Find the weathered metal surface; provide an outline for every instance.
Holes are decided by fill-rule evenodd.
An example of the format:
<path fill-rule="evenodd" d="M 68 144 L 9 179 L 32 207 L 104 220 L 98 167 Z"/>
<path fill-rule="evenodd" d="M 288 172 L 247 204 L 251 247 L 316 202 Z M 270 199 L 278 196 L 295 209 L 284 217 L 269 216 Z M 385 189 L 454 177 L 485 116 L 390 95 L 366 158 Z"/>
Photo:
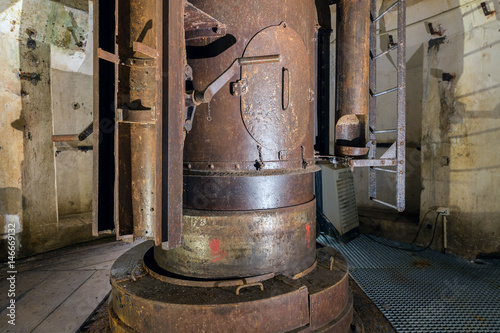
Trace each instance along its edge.
<path fill-rule="evenodd" d="M 275 53 L 280 55 L 280 62 L 259 66 L 242 67 L 241 79 L 247 81 L 247 93 L 241 96 L 241 111 L 243 120 L 248 131 L 257 142 L 264 147 L 274 151 L 293 150 L 302 142 L 308 131 L 312 127 L 310 114 L 312 114 L 312 101 L 308 100 L 308 94 L 314 87 L 311 79 L 311 69 L 308 61 L 306 47 L 300 36 L 294 29 L 284 22 L 279 25 L 266 28 L 255 35 L 245 49 L 244 57 L 258 56 Z"/>
<path fill-rule="evenodd" d="M 185 164 L 191 164 L 193 171 L 199 167 L 203 170 L 209 170 L 208 166 L 213 163 L 215 170 L 237 170 L 234 165 L 248 166 L 255 170 L 255 162 L 261 160 L 265 163 L 259 170 L 291 168 L 301 167 L 303 156 L 301 146 L 305 146 L 305 159 L 313 160 L 313 115 L 314 103 L 307 101 L 299 117 L 303 122 L 310 124 L 300 140 L 300 135 L 296 136 L 297 142 L 293 143 L 294 149 L 287 150 L 286 159 L 279 160 L 279 149 L 262 147 L 259 152 L 258 143 L 249 133 L 242 121 L 241 104 L 242 97 L 252 93 L 250 89 L 246 95 L 232 96 L 229 82 L 216 94 L 209 104 L 200 105 L 197 109 L 192 129 L 186 137 L 184 156 Z M 193 84 L 195 89 L 200 90 L 206 87 L 227 68 L 236 59 L 247 55 L 246 48 L 254 37 L 263 29 L 279 25 L 282 21 L 286 22 L 288 28 L 295 30 L 300 40 L 294 39 L 298 44 L 304 44 L 306 55 L 302 65 L 307 67 L 307 77 L 302 77 L 303 84 L 313 89 L 314 85 L 312 76 L 315 16 L 315 9 L 313 0 L 301 1 L 289 1 L 285 7 L 280 1 L 248 2 L 243 6 L 237 2 L 228 2 L 223 5 L 217 0 L 190 1 L 198 8 L 227 25 L 227 30 L 236 41 L 230 43 L 229 35 L 216 41 L 212 39 L 188 44 L 188 62 L 193 70 Z M 279 53 L 271 47 L 276 44 L 271 40 L 269 45 L 260 43 L 266 51 L 248 55 L 271 55 Z M 275 64 L 263 64 L 249 67 L 265 72 L 269 66 L 275 66 Z M 282 86 L 282 65 L 279 69 L 277 83 Z M 279 162 L 293 162 L 293 166 L 283 166 Z M 290 86 L 291 98 L 298 87 Z M 242 77 L 238 75 L 232 78 L 231 82 L 239 81 Z M 281 89 L 279 89 L 279 100 L 277 104 L 281 110 Z M 241 17 L 252 17 L 252 20 L 242 22 Z M 290 48 L 298 47 L 290 43 Z M 210 108 L 210 118 L 207 116 Z M 294 74 L 290 72 L 292 80 Z M 268 135 L 277 135 L 273 132 Z M 296 92 L 300 95 L 304 92 Z M 275 117 L 270 113 L 269 117 Z"/>
<path fill-rule="evenodd" d="M 311 158 L 300 159 L 298 158 L 291 160 L 289 151 L 281 151 L 274 155 L 275 161 L 263 161 L 264 166 L 260 169 L 257 168 L 257 162 L 260 162 L 260 158 L 258 153 L 258 149 L 255 149 L 256 155 L 254 160 L 244 161 L 240 161 L 236 160 L 232 161 L 216 161 L 184 162 L 184 170 L 207 171 L 215 171 L 223 173 L 244 171 L 246 174 L 249 171 L 258 171 L 263 174 L 269 172 L 269 173 L 276 172 L 288 172 L 290 171 L 299 172 L 299 170 L 304 169 L 304 162 L 308 165 L 305 169 L 306 172 L 314 172 L 318 170 L 314 167 L 315 159 Z M 280 156 L 285 156 L 281 158 Z"/>
<path fill-rule="evenodd" d="M 310 267 L 315 262 L 315 239 L 316 235 L 315 210 L 315 199 L 307 203 L 291 207 L 254 211 L 226 211 L 184 210 L 183 225 L 183 243 L 181 247 L 172 250 L 166 251 L 159 247 L 155 247 L 155 259 L 159 266 L 172 273 L 191 277 L 215 279 L 253 276 L 271 273 L 279 273 L 287 275 L 293 275 Z"/>
<path fill-rule="evenodd" d="M 142 123 L 131 124 L 130 135 L 130 143 L 131 157 L 130 164 L 131 170 L 132 208 L 132 213 L 134 224 L 134 229 L 133 233 L 134 237 L 139 237 L 152 239 L 154 235 L 154 213 L 155 209 L 154 195 L 155 191 L 154 176 L 155 171 L 154 164 L 154 122 Z"/>
<path fill-rule="evenodd" d="M 225 36 L 226 32 L 226 26 L 217 20 L 201 10 L 197 8 L 190 3 L 185 1 L 184 8 L 184 19 L 185 39 L 189 40 L 214 37 L 217 38 Z"/>
<path fill-rule="evenodd" d="M 64 142 L 79 141 L 83 141 L 93 133 L 93 123 L 90 123 L 84 130 L 78 134 L 66 134 L 52 135 L 51 140 L 53 142 Z"/>
<path fill-rule="evenodd" d="M 117 238 L 121 239 L 130 237 L 153 238 L 156 232 L 155 225 L 155 125 L 151 110 L 155 110 L 157 98 L 156 60 L 141 49 L 156 50 L 156 31 L 153 27 L 156 13 L 155 0 L 131 0 L 117 3 L 117 24 L 120 28 L 118 43 L 118 57 L 123 60 L 118 67 L 117 90 L 116 131 L 115 156 L 116 160 L 115 167 L 115 220 Z"/>
<path fill-rule="evenodd" d="M 296 280 L 280 276 L 261 282 L 263 289 L 248 282 L 243 285 L 229 287 L 223 286 L 208 288 L 193 287 L 171 284 L 146 274 L 141 270 L 143 255 L 154 243 L 144 242 L 124 254 L 116 261 L 111 270 L 112 293 L 110 299 L 110 320 L 112 332 L 284 332 L 347 332 L 352 320 L 352 296 L 345 287 L 348 280 L 347 267 L 345 260 L 339 253 L 328 248 L 318 250 L 318 256 L 324 262 L 304 277 Z M 333 310 L 328 306 L 332 304 L 331 295 L 336 292 L 337 305 L 344 304 L 343 309 L 335 306 Z M 331 257 L 335 257 L 336 262 L 332 270 L 325 268 Z M 308 301 L 312 296 L 314 300 L 314 305 Z M 238 296 L 236 292 L 236 288 L 240 288 Z"/>
<path fill-rule="evenodd" d="M 182 286 L 198 287 L 209 288 L 226 287 L 241 286 L 247 284 L 260 282 L 274 278 L 275 274 L 271 273 L 238 279 L 211 280 L 191 278 L 176 275 L 169 272 L 159 266 L 154 259 L 154 246 L 145 253 L 143 261 L 143 266 L 145 271 L 154 278 L 167 283 Z"/>
<path fill-rule="evenodd" d="M 186 95 L 186 106 L 197 105 L 204 103 L 210 103 L 213 97 L 222 87 L 228 83 L 233 76 L 237 74 L 240 67 L 245 66 L 269 64 L 281 62 L 281 57 L 278 53 L 274 55 L 251 56 L 235 59 L 229 67 L 215 80 L 211 83 L 202 91 L 193 91 Z M 245 89 L 241 94 L 246 94 L 247 90 Z"/>
<path fill-rule="evenodd" d="M 247 210 L 272 209 L 297 205 L 310 201 L 314 198 L 313 189 L 313 173 L 296 173 L 268 175 L 261 175 L 257 174 L 244 176 L 240 174 L 214 174 L 209 176 L 197 175 L 185 175 L 184 207 L 191 209 L 216 210 Z"/>
<path fill-rule="evenodd" d="M 76 134 L 66 134 L 62 135 L 52 135 L 51 140 L 53 142 L 67 142 L 78 141 L 78 135 Z"/>
<path fill-rule="evenodd" d="M 256 287 L 246 288 L 236 295 L 236 288 L 202 288 L 173 285 L 156 279 L 148 275 L 139 275 L 134 282 L 130 277 L 134 267 L 141 263 L 143 253 L 153 244 L 149 242 L 140 245 L 131 250 L 118 259 L 111 270 L 112 292 L 112 310 L 123 323 L 138 332 L 198 332 L 202 331 L 213 332 L 221 331 L 234 332 L 271 332 L 288 331 L 308 323 L 307 287 L 296 288 L 274 279 L 263 281 L 264 291 Z"/>
<path fill-rule="evenodd" d="M 184 140 L 183 127 L 185 116 L 184 94 L 185 90 L 185 69 L 184 10 L 184 0 L 172 0 L 166 1 L 156 0 L 155 12 L 156 24 L 156 46 L 159 56 L 156 68 L 157 91 L 163 93 L 156 96 L 156 139 L 155 155 L 156 173 L 155 178 L 156 190 L 155 245 L 163 244 L 167 248 L 174 248 L 180 246 L 182 239 L 182 200 L 183 144 Z"/>
<path fill-rule="evenodd" d="M 328 247 L 318 250 L 317 254 L 318 262 L 318 268 L 306 277 L 298 280 L 307 286 L 309 292 L 310 314 L 310 325 L 311 329 L 315 330 L 326 325 L 339 317 L 348 304 L 349 286 L 349 280 L 347 260 L 338 252 Z M 332 281 L 339 281 L 332 285 Z"/>
<path fill-rule="evenodd" d="M 397 210 L 401 212 L 405 210 L 405 185 L 406 163 L 406 0 L 400 0 L 398 6 L 398 44 L 397 51 L 397 124 L 398 128 L 396 145 L 397 147 L 397 167 L 396 186 L 397 190 L 396 199 Z"/>
<path fill-rule="evenodd" d="M 363 147 L 341 146 L 337 146 L 337 151 L 338 155 L 343 156 L 349 156 L 354 157 L 363 156 L 367 154 L 369 150 L 369 148 Z"/>
<path fill-rule="evenodd" d="M 344 146 L 353 147 L 365 147 L 366 143 L 369 99 L 369 82 L 370 28 L 370 6 L 371 0 L 363 0 L 354 2 L 349 0 L 340 0 L 337 4 L 337 77 L 336 130 L 336 148 Z M 344 155 L 350 151 L 343 150 Z M 353 119 L 352 115 L 358 116 Z"/>
<path fill-rule="evenodd" d="M 348 296 L 347 304 L 337 319 L 332 321 L 325 325 L 317 329 L 314 329 L 309 325 L 306 327 L 295 330 L 288 333 L 344 333 L 359 332 L 356 330 L 351 328 L 351 324 L 353 321 L 354 310 L 353 303 L 353 297 L 351 293 L 349 293 Z"/>

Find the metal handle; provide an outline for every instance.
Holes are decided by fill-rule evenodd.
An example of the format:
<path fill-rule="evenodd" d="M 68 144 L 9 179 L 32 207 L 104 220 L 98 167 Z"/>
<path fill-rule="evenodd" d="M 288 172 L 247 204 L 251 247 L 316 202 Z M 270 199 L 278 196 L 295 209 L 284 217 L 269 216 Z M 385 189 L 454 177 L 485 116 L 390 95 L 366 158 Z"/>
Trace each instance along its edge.
<path fill-rule="evenodd" d="M 290 100 L 290 73 L 288 69 L 288 68 L 283 67 L 282 70 L 282 108 L 283 110 L 287 110 Z"/>
<path fill-rule="evenodd" d="M 235 59 L 226 71 L 225 71 L 204 90 L 202 91 L 197 91 L 187 94 L 186 99 L 186 105 L 189 106 L 190 104 L 197 105 L 210 102 L 213 96 L 236 74 L 240 66 L 254 65 L 265 64 L 271 63 L 280 62 L 280 55 L 267 55 L 261 56 L 239 58 Z"/>
<path fill-rule="evenodd" d="M 239 295 L 240 290 L 244 288 L 256 286 L 259 286 L 262 292 L 264 289 L 264 287 L 262 283 L 261 282 L 257 282 L 255 283 L 251 283 L 240 286 L 239 285 L 236 289 L 236 295 Z"/>

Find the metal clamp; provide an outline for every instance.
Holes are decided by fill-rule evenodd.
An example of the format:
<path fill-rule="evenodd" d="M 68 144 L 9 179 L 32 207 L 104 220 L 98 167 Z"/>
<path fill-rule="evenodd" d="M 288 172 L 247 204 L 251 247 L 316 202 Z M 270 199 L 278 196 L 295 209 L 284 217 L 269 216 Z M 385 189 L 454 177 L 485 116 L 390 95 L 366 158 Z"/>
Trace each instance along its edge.
<path fill-rule="evenodd" d="M 262 283 L 261 282 L 257 282 L 255 283 L 251 283 L 240 286 L 239 285 L 236 289 L 236 295 L 239 295 L 241 289 L 249 287 L 257 286 L 261 287 L 260 288 L 262 292 L 264 289 L 264 287 Z"/>

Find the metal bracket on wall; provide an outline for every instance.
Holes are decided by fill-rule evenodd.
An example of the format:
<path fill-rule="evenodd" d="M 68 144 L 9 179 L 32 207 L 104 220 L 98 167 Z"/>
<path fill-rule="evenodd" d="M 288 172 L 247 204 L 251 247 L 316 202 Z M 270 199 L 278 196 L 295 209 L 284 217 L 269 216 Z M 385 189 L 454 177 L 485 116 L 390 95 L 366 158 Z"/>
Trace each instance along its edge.
<path fill-rule="evenodd" d="M 405 153 L 406 145 L 405 141 L 406 133 L 406 0 L 398 0 L 379 15 L 376 15 L 376 0 L 372 0 L 371 9 L 370 46 L 370 79 L 369 87 L 370 91 L 369 114 L 369 148 L 368 159 L 356 159 L 350 160 L 351 167 L 369 167 L 369 195 L 371 200 L 403 212 L 405 208 Z M 397 87 L 376 93 L 376 59 L 397 49 Z M 377 55 L 376 24 L 383 16 L 396 6 L 398 11 L 397 26 L 397 43 L 381 53 Z M 376 97 L 392 92 L 397 92 L 397 128 L 376 130 Z M 377 172 L 384 172 L 390 174 L 395 174 L 396 199 L 394 204 L 377 199 Z M 381 157 L 376 158 L 377 134 L 396 133 L 397 139 Z"/>

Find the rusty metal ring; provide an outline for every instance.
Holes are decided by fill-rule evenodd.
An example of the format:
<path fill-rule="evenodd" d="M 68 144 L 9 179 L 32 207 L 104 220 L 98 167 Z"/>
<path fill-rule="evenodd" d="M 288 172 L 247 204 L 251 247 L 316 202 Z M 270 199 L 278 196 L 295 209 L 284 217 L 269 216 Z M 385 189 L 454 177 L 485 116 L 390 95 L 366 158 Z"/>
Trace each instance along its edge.
<path fill-rule="evenodd" d="M 230 287 L 236 287 L 240 286 L 251 285 L 274 278 L 275 274 L 274 273 L 270 273 L 262 275 L 245 278 L 222 280 L 210 280 L 188 279 L 190 278 L 182 279 L 183 278 L 169 276 L 156 272 L 154 268 L 148 266 L 147 261 L 149 260 L 143 260 L 143 267 L 146 272 L 153 277 L 158 280 L 172 284 L 181 286 L 202 287 L 207 288 Z M 153 251 L 153 247 L 147 251 L 144 256 L 151 255 Z"/>
<path fill-rule="evenodd" d="M 291 277 L 291 279 L 296 280 L 303 277 L 307 275 L 315 269 L 317 265 L 318 261 L 316 260 L 311 266 L 303 271 L 296 274 Z"/>

